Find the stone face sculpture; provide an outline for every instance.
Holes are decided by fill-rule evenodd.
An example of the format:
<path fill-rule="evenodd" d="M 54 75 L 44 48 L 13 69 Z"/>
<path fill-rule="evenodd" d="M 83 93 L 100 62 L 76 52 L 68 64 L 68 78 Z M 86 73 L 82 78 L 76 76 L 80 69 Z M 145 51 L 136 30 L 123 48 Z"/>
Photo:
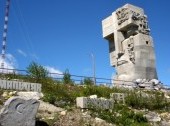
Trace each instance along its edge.
<path fill-rule="evenodd" d="M 111 16 L 108 17 L 102 21 L 103 37 L 109 41 L 110 65 L 116 68 L 117 74 L 114 78 L 114 79 L 119 80 L 129 81 L 133 81 L 137 79 L 157 79 L 157 74 L 155 66 L 155 56 L 153 42 L 152 38 L 150 35 L 150 30 L 148 26 L 147 17 L 144 13 L 144 9 L 128 4 L 127 4 L 113 12 Z"/>
<path fill-rule="evenodd" d="M 23 99 L 23 97 L 11 97 L 11 98 L 7 100 L 5 104 L 0 113 L 0 126 L 35 126 L 35 118 L 39 105 L 39 101 L 34 99 Z"/>

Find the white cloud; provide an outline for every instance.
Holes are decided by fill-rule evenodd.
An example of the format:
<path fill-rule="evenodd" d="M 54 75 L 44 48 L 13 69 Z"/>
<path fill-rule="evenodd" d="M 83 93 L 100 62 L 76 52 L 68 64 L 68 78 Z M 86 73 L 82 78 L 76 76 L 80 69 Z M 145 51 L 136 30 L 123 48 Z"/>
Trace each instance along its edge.
<path fill-rule="evenodd" d="M 48 71 L 50 73 L 49 76 L 55 78 L 60 78 L 64 75 L 60 75 L 64 73 L 59 70 L 53 67 L 48 66 L 44 66 Z"/>
<path fill-rule="evenodd" d="M 4 63 L 4 68 L 7 68 L 2 70 L 1 68 L 0 70 L 0 73 L 3 73 L 1 72 L 6 73 L 12 73 L 15 71 L 11 69 L 16 69 L 17 65 L 17 62 L 15 58 L 12 54 L 6 54 L 5 57 L 6 57 Z M 3 62 L 1 55 L 0 58 L 0 68 L 2 67 L 1 66 L 2 60 Z M 6 70 L 9 69 L 11 70 Z"/>
<path fill-rule="evenodd" d="M 27 54 L 23 51 L 21 49 L 17 49 L 17 52 L 22 55 L 22 56 L 27 57 Z"/>

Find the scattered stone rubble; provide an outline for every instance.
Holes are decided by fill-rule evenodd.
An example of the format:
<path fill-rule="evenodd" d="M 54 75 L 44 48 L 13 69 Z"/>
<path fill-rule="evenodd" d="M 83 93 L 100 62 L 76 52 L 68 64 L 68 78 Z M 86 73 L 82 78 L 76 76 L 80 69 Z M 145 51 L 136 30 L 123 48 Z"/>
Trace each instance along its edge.
<path fill-rule="evenodd" d="M 140 112 L 144 113 L 144 117 L 146 117 L 146 118 L 150 124 L 152 126 L 170 126 L 170 113 L 168 112 L 159 113 L 152 111 L 148 111 L 147 109 L 141 110 L 132 109 L 136 112 Z"/>
<path fill-rule="evenodd" d="M 59 116 L 59 120 L 53 125 L 56 126 L 115 126 L 114 124 L 108 123 L 106 121 L 96 117 L 97 118 L 95 118 L 91 116 L 91 112 L 89 111 L 82 112 L 80 109 L 75 109 L 72 111 L 68 111 L 65 115 L 61 115 Z"/>
<path fill-rule="evenodd" d="M 161 90 L 166 92 L 166 91 L 170 90 L 169 88 L 163 85 L 164 84 L 159 81 L 160 80 L 154 79 L 149 80 L 145 79 L 137 79 L 134 81 L 123 81 L 115 80 L 114 82 L 118 84 L 114 85 L 116 87 L 123 88 L 121 87 L 131 89 L 140 88 L 150 90 Z"/>

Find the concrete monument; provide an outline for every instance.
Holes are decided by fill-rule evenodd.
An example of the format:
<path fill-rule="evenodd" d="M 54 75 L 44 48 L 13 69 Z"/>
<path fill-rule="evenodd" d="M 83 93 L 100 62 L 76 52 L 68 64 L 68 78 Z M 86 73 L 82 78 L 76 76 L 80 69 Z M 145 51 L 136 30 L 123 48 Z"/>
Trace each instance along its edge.
<path fill-rule="evenodd" d="M 119 8 L 108 17 L 102 21 L 103 37 L 109 41 L 110 65 L 116 68 L 117 74 L 114 78 L 114 79 L 118 80 L 133 81 L 137 79 L 146 79 L 150 80 L 153 79 L 157 79 L 157 74 L 155 66 L 155 57 L 153 41 L 151 36 L 150 35 L 150 30 L 148 26 L 147 16 L 144 14 L 144 10 L 141 8 L 128 4 L 127 4 L 120 8 Z"/>
<path fill-rule="evenodd" d="M 39 105 L 40 104 L 38 100 L 34 99 L 24 99 L 23 97 L 19 97 L 15 96 L 17 97 L 12 97 L 5 102 L 5 104 L 0 113 L 0 126 L 35 126 L 35 118 Z"/>

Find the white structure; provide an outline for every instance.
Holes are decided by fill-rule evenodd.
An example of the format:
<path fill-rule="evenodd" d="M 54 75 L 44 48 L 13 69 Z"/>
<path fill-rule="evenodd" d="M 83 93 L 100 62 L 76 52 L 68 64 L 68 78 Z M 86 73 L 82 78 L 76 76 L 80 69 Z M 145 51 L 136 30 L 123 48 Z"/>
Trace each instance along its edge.
<path fill-rule="evenodd" d="M 2 80 L 0 78 L 0 89 L 15 90 L 30 91 L 42 92 L 41 91 L 41 89 L 42 85 L 38 83 L 23 82 L 17 81 Z"/>

